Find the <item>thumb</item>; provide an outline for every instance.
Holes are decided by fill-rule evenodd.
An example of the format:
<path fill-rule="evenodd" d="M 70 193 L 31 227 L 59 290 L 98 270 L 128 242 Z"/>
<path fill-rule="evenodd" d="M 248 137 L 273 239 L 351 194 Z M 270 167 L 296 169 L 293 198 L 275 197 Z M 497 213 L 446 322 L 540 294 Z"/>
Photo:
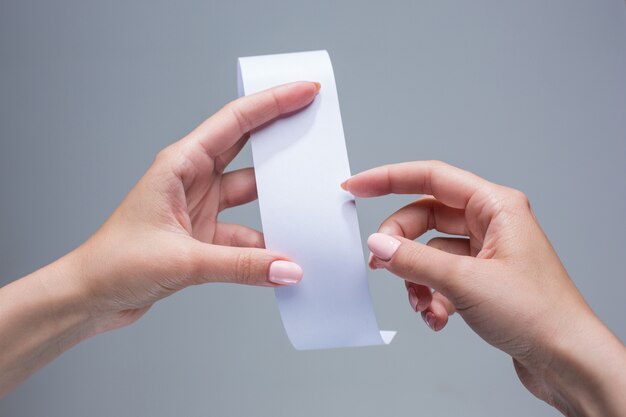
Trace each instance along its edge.
<path fill-rule="evenodd" d="M 462 293 L 462 285 L 468 281 L 463 279 L 464 272 L 472 258 L 453 254 L 410 240 L 397 236 L 392 236 L 380 233 L 374 233 L 368 239 L 368 246 L 373 255 L 379 259 L 378 265 L 403 278 L 408 281 L 433 288 L 442 294 L 450 298 Z"/>
<path fill-rule="evenodd" d="M 194 284 L 201 284 L 209 282 L 226 282 L 250 285 L 269 286 L 278 286 L 295 284 L 299 282 L 303 274 L 301 267 L 297 264 L 280 255 L 264 249 L 254 248 L 244 248 L 216 245 L 197 242 L 193 257 L 195 258 L 192 280 Z"/>

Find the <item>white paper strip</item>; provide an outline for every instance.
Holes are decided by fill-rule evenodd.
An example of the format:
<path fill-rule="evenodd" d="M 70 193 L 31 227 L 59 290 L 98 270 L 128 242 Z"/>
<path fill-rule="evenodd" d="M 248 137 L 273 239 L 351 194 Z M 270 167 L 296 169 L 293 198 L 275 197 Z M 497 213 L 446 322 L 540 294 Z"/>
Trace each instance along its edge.
<path fill-rule="evenodd" d="M 340 183 L 350 176 L 350 172 L 334 76 L 330 59 L 326 51 L 307 52 L 239 58 L 238 65 L 239 95 L 252 94 L 280 84 L 304 80 L 320 82 L 322 86 L 319 94 L 311 105 L 293 115 L 275 121 L 252 133 L 251 140 L 263 230 L 267 248 L 286 254 L 303 267 L 304 275 L 302 281 L 296 286 L 276 288 L 276 295 L 283 323 L 291 342 L 296 349 L 313 349 L 383 344 L 390 342 L 396 332 L 380 332 L 373 312 L 367 280 L 354 197 L 340 188 Z"/>

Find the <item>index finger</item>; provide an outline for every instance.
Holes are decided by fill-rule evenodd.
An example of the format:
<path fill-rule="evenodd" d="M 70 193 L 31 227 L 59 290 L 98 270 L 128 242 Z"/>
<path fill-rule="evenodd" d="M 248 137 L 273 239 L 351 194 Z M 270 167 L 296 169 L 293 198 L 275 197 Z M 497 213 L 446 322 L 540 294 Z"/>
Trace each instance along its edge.
<path fill-rule="evenodd" d="M 302 81 L 282 85 L 247 96 L 241 97 L 231 102 L 201 124 L 187 136 L 191 140 L 196 140 L 211 157 L 215 157 L 228 149 L 233 145 L 246 133 L 280 116 L 300 109 L 312 102 L 318 92 L 320 87 L 319 83 Z"/>
<path fill-rule="evenodd" d="M 438 161 L 416 161 L 382 166 L 365 171 L 355 175 L 342 184 L 346 190 L 359 197 L 371 197 L 384 195 L 392 193 L 399 194 L 425 194 L 433 196 L 447 206 L 463 210 L 474 193 L 486 187 L 495 187 L 497 186 L 469 172 Z"/>

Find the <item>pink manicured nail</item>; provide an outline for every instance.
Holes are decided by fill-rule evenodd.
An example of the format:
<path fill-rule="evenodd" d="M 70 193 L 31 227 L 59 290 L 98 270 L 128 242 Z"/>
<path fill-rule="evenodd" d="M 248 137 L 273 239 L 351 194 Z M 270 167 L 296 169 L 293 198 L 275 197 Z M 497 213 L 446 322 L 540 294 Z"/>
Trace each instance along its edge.
<path fill-rule="evenodd" d="M 368 266 L 373 270 L 378 269 L 378 266 L 376 264 L 375 259 L 372 253 L 369 254 L 368 262 Z"/>
<path fill-rule="evenodd" d="M 388 235 L 380 233 L 373 233 L 368 239 L 368 246 L 372 253 L 378 258 L 384 261 L 390 260 L 402 242 Z"/>
<path fill-rule="evenodd" d="M 410 287 L 408 291 L 409 302 L 411 306 L 415 312 L 418 312 L 418 304 L 419 300 L 417 296 L 417 294 L 414 288 Z"/>
<path fill-rule="evenodd" d="M 379 268 L 384 268 L 384 264 L 381 260 L 370 253 L 370 257 L 368 263 L 368 264 L 372 270 L 381 269 Z"/>
<path fill-rule="evenodd" d="M 435 326 L 435 317 L 433 313 L 431 312 L 427 312 L 424 318 L 424 319 L 429 328 L 431 328 L 431 330 L 436 331 Z"/>
<path fill-rule="evenodd" d="M 287 285 L 298 283 L 302 279 L 303 272 L 300 266 L 292 262 L 281 260 L 277 260 L 270 264 L 268 280 L 276 284 Z"/>

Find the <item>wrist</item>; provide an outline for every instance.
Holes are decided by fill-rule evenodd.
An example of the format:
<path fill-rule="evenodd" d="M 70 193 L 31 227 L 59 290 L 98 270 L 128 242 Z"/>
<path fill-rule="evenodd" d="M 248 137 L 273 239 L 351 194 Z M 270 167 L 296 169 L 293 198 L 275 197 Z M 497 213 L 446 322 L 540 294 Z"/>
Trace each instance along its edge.
<path fill-rule="evenodd" d="M 76 342 L 95 334 L 97 318 L 93 313 L 91 296 L 84 285 L 85 265 L 78 250 L 74 250 L 51 264 L 25 278 L 35 280 L 35 284 L 40 288 L 40 295 L 41 303 L 45 304 L 49 315 L 59 322 L 64 330 L 73 332 Z"/>
<path fill-rule="evenodd" d="M 93 320 L 88 308 L 88 303 L 77 282 L 80 275 L 80 264 L 72 253 L 45 267 L 0 289 L 0 332 L 0 396 L 18 384 L 31 374 L 65 351 L 84 339 L 94 334 Z"/>
<path fill-rule="evenodd" d="M 79 313 L 83 320 L 82 324 L 86 338 L 108 331 L 114 326 L 109 325 L 116 311 L 111 307 L 109 299 L 104 295 L 103 286 L 97 283 L 107 283 L 115 281 L 111 264 L 93 254 L 101 253 L 94 246 L 93 240 L 89 240 L 58 261 L 65 263 L 64 268 L 72 272 L 67 275 L 69 298 L 72 299 L 73 308 Z"/>
<path fill-rule="evenodd" d="M 545 383 L 550 389 L 553 404 L 567 416 L 602 416 L 606 417 L 622 415 L 626 410 L 626 405 L 623 394 L 626 390 L 626 349 L 621 342 L 591 311 L 578 320 L 572 320 L 571 325 L 562 336 L 553 337 L 548 345 L 550 346 L 551 358 L 545 369 L 544 376 Z"/>
<path fill-rule="evenodd" d="M 96 234 L 70 254 L 74 259 L 73 264 L 79 268 L 76 283 L 78 298 L 82 300 L 82 309 L 89 317 L 88 326 L 90 335 L 102 333 L 131 324 L 146 312 L 154 301 L 146 300 L 151 294 L 149 287 L 142 285 L 141 277 L 149 267 L 153 266 L 156 262 L 146 262 L 145 258 L 132 252 L 110 244 L 111 238 L 103 234 Z"/>

